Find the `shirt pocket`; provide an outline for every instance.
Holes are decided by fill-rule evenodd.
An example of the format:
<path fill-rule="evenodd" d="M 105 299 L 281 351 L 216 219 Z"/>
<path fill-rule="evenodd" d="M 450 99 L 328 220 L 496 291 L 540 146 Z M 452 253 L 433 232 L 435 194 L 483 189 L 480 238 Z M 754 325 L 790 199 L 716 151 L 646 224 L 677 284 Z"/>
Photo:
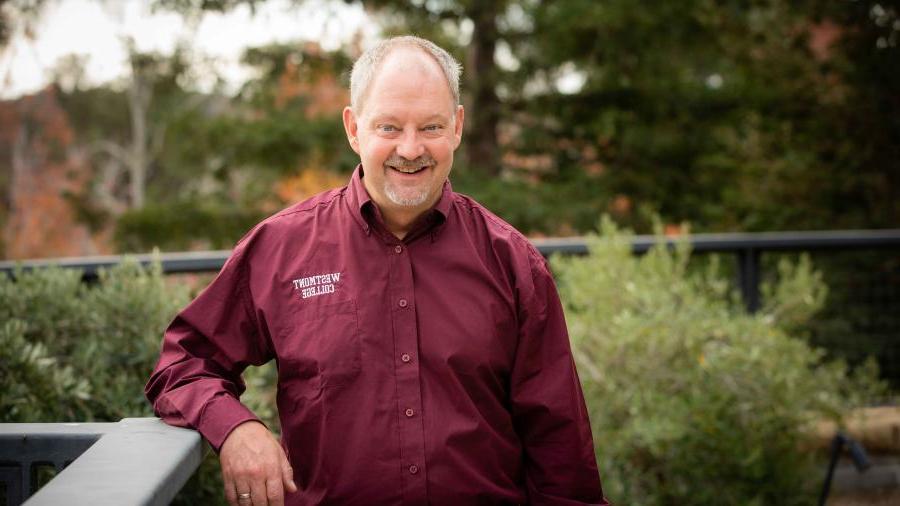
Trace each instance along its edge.
<path fill-rule="evenodd" d="M 354 299 L 337 302 L 321 304 L 300 308 L 289 316 L 289 322 L 284 328 L 280 341 L 281 347 L 279 354 L 279 376 L 286 381 L 299 380 L 311 387 L 324 389 L 344 385 L 354 380 L 359 375 L 361 364 L 360 338 L 358 324 L 357 308 Z"/>

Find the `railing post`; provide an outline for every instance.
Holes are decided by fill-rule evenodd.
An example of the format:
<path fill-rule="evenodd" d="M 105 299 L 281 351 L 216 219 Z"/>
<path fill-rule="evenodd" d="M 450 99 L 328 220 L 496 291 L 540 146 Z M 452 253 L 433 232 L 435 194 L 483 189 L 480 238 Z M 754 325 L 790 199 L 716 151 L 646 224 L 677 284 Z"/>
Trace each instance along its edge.
<path fill-rule="evenodd" d="M 741 249 L 737 253 L 739 282 L 742 296 L 747 312 L 754 313 L 760 308 L 760 263 L 761 253 L 758 249 L 752 248 Z"/>
<path fill-rule="evenodd" d="M 23 479 L 20 470 L 15 468 L 4 466 L 0 468 L 0 483 L 5 484 L 5 496 L 0 497 L 0 503 L 12 506 L 18 505 L 22 503 L 25 497 L 27 497 L 27 493 L 23 491 Z"/>

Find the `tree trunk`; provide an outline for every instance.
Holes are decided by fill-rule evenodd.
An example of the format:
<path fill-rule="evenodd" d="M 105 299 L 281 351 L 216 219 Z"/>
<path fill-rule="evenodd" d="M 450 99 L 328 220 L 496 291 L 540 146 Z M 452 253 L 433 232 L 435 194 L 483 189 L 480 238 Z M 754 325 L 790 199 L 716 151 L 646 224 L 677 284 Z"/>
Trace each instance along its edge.
<path fill-rule="evenodd" d="M 496 92 L 497 72 L 494 60 L 494 54 L 498 38 L 497 16 L 504 2 L 472 2 L 466 12 L 474 24 L 471 43 L 468 50 L 465 74 L 471 98 L 466 111 L 467 132 L 465 145 L 467 162 L 471 168 L 492 176 L 498 175 L 501 169 L 497 130 L 500 116 L 500 105 Z"/>
<path fill-rule="evenodd" d="M 147 125 L 147 117 L 150 100 L 149 84 L 133 62 L 132 67 L 132 79 L 128 91 L 132 138 L 128 163 L 130 191 L 130 203 L 132 209 L 139 209 L 144 206 L 145 196 L 145 182 L 147 173 L 149 136 Z"/>

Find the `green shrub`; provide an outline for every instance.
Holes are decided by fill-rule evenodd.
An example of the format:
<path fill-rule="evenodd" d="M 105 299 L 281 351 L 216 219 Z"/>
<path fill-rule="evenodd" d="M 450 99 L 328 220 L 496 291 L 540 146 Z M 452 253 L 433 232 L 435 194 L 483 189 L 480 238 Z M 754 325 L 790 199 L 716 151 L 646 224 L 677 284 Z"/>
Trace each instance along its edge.
<path fill-rule="evenodd" d="M 601 224 L 602 237 L 590 236 L 590 254 L 585 257 L 554 258 L 552 262 L 566 310 L 575 356 L 589 408 L 599 464 L 608 495 L 619 505 L 742 505 L 767 504 L 796 505 L 812 503 L 824 472 L 811 451 L 804 449 L 805 429 L 814 419 L 838 419 L 843 411 L 883 391 L 872 364 L 849 374 L 844 364 L 823 362 L 823 353 L 792 334 L 812 317 L 825 299 L 826 289 L 807 259 L 795 264 L 781 263 L 779 282 L 764 288 L 765 305 L 757 314 L 748 314 L 713 260 L 703 269 L 689 268 L 690 248 L 685 238 L 670 250 L 660 242 L 642 258 L 631 255 L 629 234 L 618 231 L 608 219 Z"/>
<path fill-rule="evenodd" d="M 43 354 L 42 358 L 28 362 L 21 359 L 9 362 L 18 365 L 5 376 L 4 383 L 37 391 L 69 391 L 74 388 L 66 379 L 70 373 L 79 379 L 78 395 L 59 396 L 54 402 L 41 396 L 31 403 L 28 411 L 1 409 L 6 421 L 116 421 L 124 417 L 149 416 L 152 411 L 143 396 L 143 387 L 158 357 L 162 333 L 177 310 L 188 301 L 186 288 L 176 285 L 167 285 L 157 264 L 145 269 L 134 262 L 127 262 L 112 269 L 103 271 L 95 284 L 83 284 L 80 271 L 52 267 L 15 274 L 15 281 L 5 277 L 0 278 L 0 321 L 5 322 L 1 336 L 4 353 L 16 353 L 10 350 L 33 349 L 32 355 Z M 25 397 L 24 393 L 8 401 L 14 404 Z M 46 374 L 29 375 L 40 370 Z"/>
<path fill-rule="evenodd" d="M 57 359 L 50 355 L 45 344 L 28 342 L 25 338 L 26 323 L 19 319 L 7 319 L 0 327 L 0 376 L 3 380 L 0 389 L 0 422 L 78 419 L 87 411 L 83 403 L 90 399 L 90 385 L 84 378 L 77 379 L 71 367 L 60 365 Z"/>
<path fill-rule="evenodd" d="M 198 246 L 207 249 L 228 248 L 265 216 L 262 212 L 252 209 L 247 209 L 234 202 L 222 203 L 209 200 L 201 203 L 189 201 L 179 201 L 168 203 L 149 204 L 139 209 L 129 210 L 116 220 L 115 231 L 115 242 L 119 251 L 139 252 L 150 250 L 157 247 L 169 251 L 197 249 Z"/>
<path fill-rule="evenodd" d="M 97 283 L 83 284 L 80 271 L 51 268 L 15 273 L 15 280 L 0 275 L 0 422 L 53 422 L 116 421 L 126 417 L 152 416 L 152 410 L 143 395 L 143 388 L 158 358 L 163 331 L 175 314 L 189 299 L 187 287 L 165 281 L 158 263 L 145 269 L 132 261 L 102 272 Z M 207 452 L 206 458 L 176 500 L 176 504 L 225 504 L 215 454 Z"/>

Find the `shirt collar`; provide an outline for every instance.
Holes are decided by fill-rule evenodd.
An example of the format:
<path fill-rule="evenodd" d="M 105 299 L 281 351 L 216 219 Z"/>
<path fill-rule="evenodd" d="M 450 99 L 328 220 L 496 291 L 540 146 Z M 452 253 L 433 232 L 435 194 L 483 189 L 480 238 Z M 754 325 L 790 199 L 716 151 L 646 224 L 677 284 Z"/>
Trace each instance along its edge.
<path fill-rule="evenodd" d="M 348 201 L 354 218 L 367 234 L 371 233 L 372 220 L 381 221 L 380 213 L 365 187 L 362 180 L 364 174 L 362 165 L 358 164 L 351 176 L 347 189 L 349 199 Z M 445 180 L 442 187 L 441 197 L 426 217 L 429 228 L 437 227 L 446 221 L 453 205 L 452 188 L 449 180 Z"/>

